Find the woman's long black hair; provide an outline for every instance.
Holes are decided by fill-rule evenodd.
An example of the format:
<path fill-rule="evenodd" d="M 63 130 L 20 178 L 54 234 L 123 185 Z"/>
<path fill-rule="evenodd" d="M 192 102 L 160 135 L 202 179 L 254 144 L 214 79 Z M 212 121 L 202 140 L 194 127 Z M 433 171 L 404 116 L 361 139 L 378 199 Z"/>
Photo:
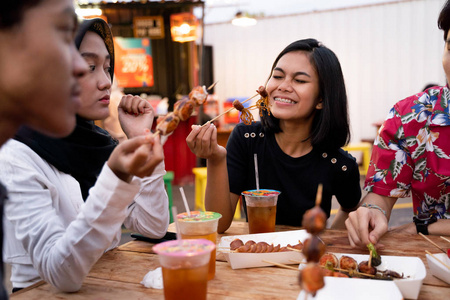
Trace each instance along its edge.
<path fill-rule="evenodd" d="M 272 66 L 270 78 L 274 69 L 281 57 L 290 52 L 297 51 L 302 51 L 308 53 L 310 61 L 315 68 L 319 78 L 319 96 L 322 100 L 323 106 L 322 110 L 317 110 L 313 120 L 312 129 L 309 138 L 313 147 L 317 149 L 337 149 L 342 147 L 348 143 L 350 139 L 350 134 L 347 99 L 345 84 L 340 64 L 338 59 L 332 51 L 314 39 L 302 39 L 294 42 L 287 46 L 277 57 Z M 265 129 L 276 133 L 281 131 L 279 124 L 279 120 L 272 115 L 263 110 L 263 114 L 261 121 Z"/>

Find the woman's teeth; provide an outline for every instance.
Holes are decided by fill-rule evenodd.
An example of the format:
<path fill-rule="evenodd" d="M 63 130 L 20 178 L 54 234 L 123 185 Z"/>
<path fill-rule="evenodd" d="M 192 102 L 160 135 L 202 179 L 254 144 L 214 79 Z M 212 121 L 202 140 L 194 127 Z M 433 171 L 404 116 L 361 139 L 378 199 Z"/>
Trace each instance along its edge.
<path fill-rule="evenodd" d="M 294 104 L 295 102 L 291 100 L 283 98 L 274 98 L 275 101 L 286 103 Z"/>

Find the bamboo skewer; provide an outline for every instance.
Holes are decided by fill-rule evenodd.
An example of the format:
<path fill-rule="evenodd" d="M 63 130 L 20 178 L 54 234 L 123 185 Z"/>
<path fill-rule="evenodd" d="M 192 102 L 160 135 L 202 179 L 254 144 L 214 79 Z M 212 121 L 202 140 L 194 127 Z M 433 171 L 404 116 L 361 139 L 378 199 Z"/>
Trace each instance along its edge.
<path fill-rule="evenodd" d="M 298 271 L 299 269 L 295 267 L 293 267 L 283 264 L 275 262 L 264 260 L 261 261 L 263 262 L 271 264 L 284 268 L 293 270 L 297 270 Z"/>
<path fill-rule="evenodd" d="M 213 87 L 214 89 L 214 86 L 219 82 L 217 81 L 215 82 L 208 87 L 207 89 L 208 91 L 212 89 Z"/>
<path fill-rule="evenodd" d="M 219 118 L 225 114 L 229 112 L 234 109 L 236 108 L 232 107 L 231 108 L 215 117 L 204 124 L 201 126 L 204 127 L 206 125 L 211 123 Z M 251 97 L 247 99 L 240 103 L 242 103 L 243 104 L 248 101 L 254 98 L 259 95 L 258 93 L 256 94 Z"/>
<path fill-rule="evenodd" d="M 316 197 L 316 206 L 320 206 L 322 199 L 323 185 L 321 182 L 318 186 Z"/>
<path fill-rule="evenodd" d="M 446 250 L 445 250 L 438 245 L 430 239 L 421 233 L 418 234 L 421 236 L 433 245 L 443 252 L 443 253 L 447 254 Z"/>
<path fill-rule="evenodd" d="M 450 270 L 450 266 L 445 263 L 439 259 L 434 255 L 428 251 L 426 250 L 424 251 L 435 259 L 440 263 L 445 266 L 448 270 Z"/>
<path fill-rule="evenodd" d="M 371 278 L 375 278 L 375 275 L 368 274 L 359 272 L 353 270 L 353 271 L 337 268 L 333 268 L 333 271 L 336 271 L 348 273 L 349 275 L 352 274 L 363 276 L 366 276 Z M 295 263 L 302 264 L 307 264 L 308 262 L 294 260 L 290 259 L 289 261 L 291 261 Z M 324 266 L 319 266 L 322 268 L 326 269 L 326 267 Z"/>
<path fill-rule="evenodd" d="M 286 247 L 287 249 L 293 251 L 297 252 L 302 253 L 302 250 L 301 250 L 294 248 L 290 247 Z"/>
<path fill-rule="evenodd" d="M 450 243 L 450 240 L 442 236 L 440 236 L 440 238 Z"/>

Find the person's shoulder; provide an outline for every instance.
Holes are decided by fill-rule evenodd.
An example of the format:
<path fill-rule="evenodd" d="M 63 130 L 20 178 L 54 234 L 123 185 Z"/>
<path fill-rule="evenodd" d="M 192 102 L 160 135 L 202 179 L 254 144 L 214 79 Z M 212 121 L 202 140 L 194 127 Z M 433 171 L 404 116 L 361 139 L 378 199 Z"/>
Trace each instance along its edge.
<path fill-rule="evenodd" d="M 21 142 L 14 139 L 9 139 L 4 145 L 0 147 L 0 151 L 1 155 L 0 154 L 0 159 L 5 159 L 5 156 L 11 156 L 15 157 L 20 156 L 24 154 L 30 154 L 35 153 L 30 147 Z"/>
<path fill-rule="evenodd" d="M 318 155 L 320 155 L 321 159 L 325 162 L 326 166 L 336 170 L 340 170 L 345 172 L 353 170 L 354 168 L 358 168 L 358 164 L 355 157 L 354 157 L 348 152 L 340 148 L 341 149 L 329 150 L 324 150 L 318 151 Z"/>
<path fill-rule="evenodd" d="M 28 146 L 23 143 L 13 139 L 9 139 L 0 149 L 0 168 L 15 168 L 19 167 L 25 169 L 33 169 L 37 165 L 42 164 L 43 160 L 39 155 Z"/>
<path fill-rule="evenodd" d="M 247 125 L 243 123 L 239 123 L 235 126 L 234 130 L 240 132 L 245 132 L 260 131 L 263 129 L 262 125 L 260 121 L 256 121 L 258 122 L 253 122 L 249 125 Z"/>
<path fill-rule="evenodd" d="M 398 112 L 402 112 L 406 110 L 411 110 L 411 107 L 417 104 L 417 102 L 426 103 L 431 102 L 436 100 L 439 95 L 445 94 L 449 94 L 449 89 L 444 86 L 434 86 L 423 91 L 407 97 L 397 102 L 394 106 Z"/>
<path fill-rule="evenodd" d="M 242 138 L 254 137 L 258 136 L 262 136 L 264 135 L 264 131 L 261 122 L 257 121 L 259 122 L 253 122 L 253 123 L 249 125 L 245 125 L 244 123 L 238 123 L 233 130 L 233 134 L 237 137 Z"/>

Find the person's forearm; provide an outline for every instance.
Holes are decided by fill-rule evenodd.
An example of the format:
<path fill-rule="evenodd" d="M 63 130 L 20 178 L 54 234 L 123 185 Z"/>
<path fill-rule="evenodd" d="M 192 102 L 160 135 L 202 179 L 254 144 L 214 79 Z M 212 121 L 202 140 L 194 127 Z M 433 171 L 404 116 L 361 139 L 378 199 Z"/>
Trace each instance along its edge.
<path fill-rule="evenodd" d="M 205 207 L 207 211 L 214 211 L 222 214 L 222 218 L 219 221 L 218 232 L 221 233 L 228 229 L 232 221 L 233 215 L 230 197 L 229 185 L 226 158 L 224 157 L 218 161 L 210 160 L 207 161 L 207 181 L 205 197 Z"/>
<path fill-rule="evenodd" d="M 393 207 L 397 199 L 392 197 L 382 196 L 371 192 L 366 195 L 360 203 L 360 207 L 361 206 L 365 203 L 375 205 L 381 208 L 385 213 L 387 220 L 389 221 L 392 210 Z"/>
<path fill-rule="evenodd" d="M 450 219 L 438 219 L 437 222 L 434 223 L 429 225 L 428 228 L 429 235 L 441 235 L 450 236 Z"/>

